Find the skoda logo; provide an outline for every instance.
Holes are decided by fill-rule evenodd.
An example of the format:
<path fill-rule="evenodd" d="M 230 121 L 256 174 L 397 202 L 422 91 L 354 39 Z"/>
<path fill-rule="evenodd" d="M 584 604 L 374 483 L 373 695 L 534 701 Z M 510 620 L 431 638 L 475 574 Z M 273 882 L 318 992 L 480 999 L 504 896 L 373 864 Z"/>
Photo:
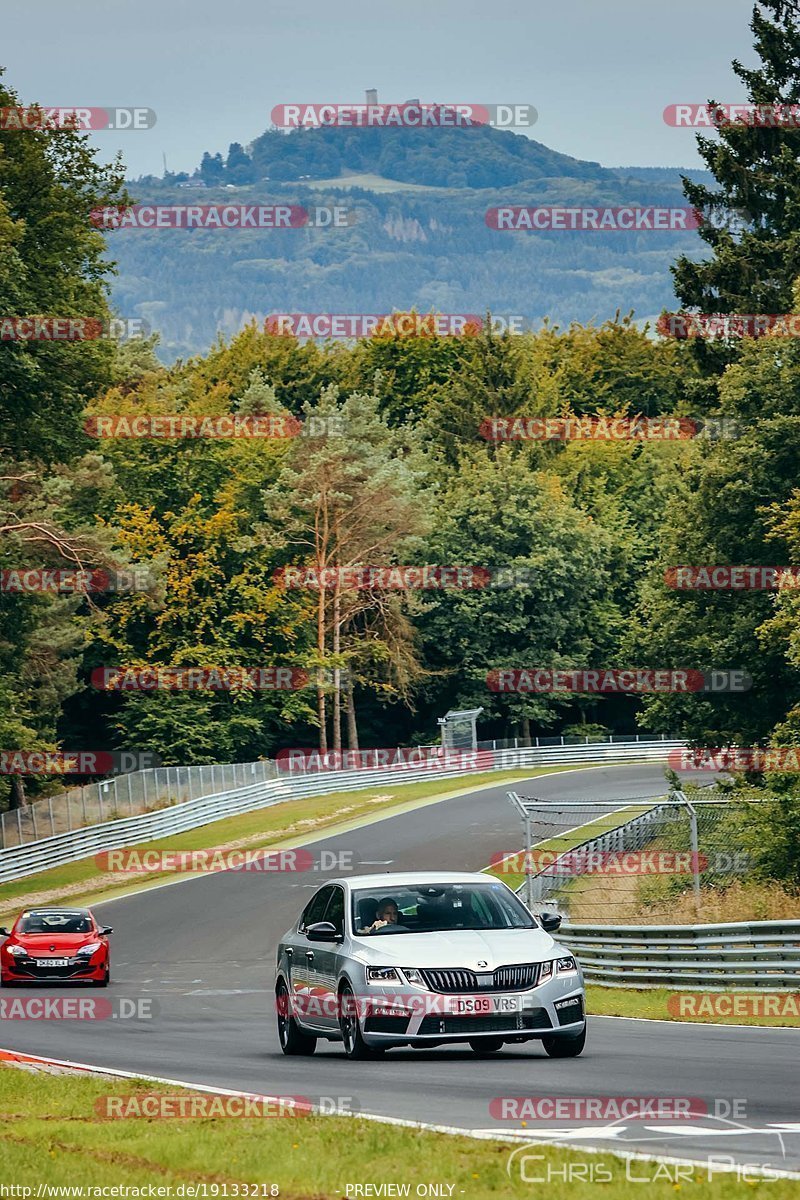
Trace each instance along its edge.
<path fill-rule="evenodd" d="M 479 967 L 484 968 L 488 966 L 488 962 L 485 960 L 478 960 L 477 965 Z"/>
<path fill-rule="evenodd" d="M 54 944 L 49 946 L 50 952 L 55 951 L 56 948 Z"/>

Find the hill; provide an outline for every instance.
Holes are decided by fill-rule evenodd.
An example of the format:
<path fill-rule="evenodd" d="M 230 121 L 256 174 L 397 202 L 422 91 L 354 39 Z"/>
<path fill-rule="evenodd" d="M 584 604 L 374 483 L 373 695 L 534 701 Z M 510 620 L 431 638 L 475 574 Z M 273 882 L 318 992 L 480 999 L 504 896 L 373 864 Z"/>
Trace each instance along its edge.
<path fill-rule="evenodd" d="M 678 169 L 609 168 L 563 155 L 523 136 L 482 127 L 461 129 L 319 129 L 264 133 L 246 150 L 234 142 L 225 160 L 206 154 L 192 182 L 185 176 L 148 177 L 129 184 L 136 201 L 164 204 L 200 203 L 350 205 L 355 223 L 342 229 L 206 230 L 119 230 L 109 236 L 109 251 L 120 263 L 113 299 L 121 315 L 145 317 L 162 335 L 162 356 L 167 361 L 204 350 L 220 331 L 229 335 L 253 318 L 261 322 L 269 312 L 382 312 L 413 307 L 451 312 L 492 312 L 525 317 L 536 327 L 546 316 L 558 322 L 601 320 L 620 309 L 647 316 L 673 304 L 669 266 L 680 250 L 701 255 L 702 245 L 695 232 L 503 233 L 486 227 L 485 212 L 496 205 L 685 205 Z"/>

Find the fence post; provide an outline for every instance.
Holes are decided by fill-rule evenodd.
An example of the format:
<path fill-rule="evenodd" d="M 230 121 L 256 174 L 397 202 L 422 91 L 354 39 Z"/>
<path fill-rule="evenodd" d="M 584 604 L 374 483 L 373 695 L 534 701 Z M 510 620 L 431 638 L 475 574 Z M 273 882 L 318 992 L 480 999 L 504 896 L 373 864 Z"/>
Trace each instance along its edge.
<path fill-rule="evenodd" d="M 52 801 L 52 795 L 48 800 L 49 813 L 51 829 L 51 836 L 55 835 L 54 817 Z"/>
<path fill-rule="evenodd" d="M 685 806 L 688 812 L 690 821 L 690 841 L 692 861 L 693 889 L 695 910 L 698 918 L 701 914 L 701 898 L 699 852 L 699 844 L 697 818 L 696 810 L 682 791 L 676 791 L 675 795 Z"/>
<path fill-rule="evenodd" d="M 131 773 L 129 772 L 127 776 L 127 785 L 129 805 L 129 815 L 133 816 L 133 799 L 132 792 Z"/>
<path fill-rule="evenodd" d="M 532 909 L 533 901 L 533 884 L 532 861 L 530 852 L 532 839 L 531 830 L 531 820 L 529 812 L 526 816 L 525 828 L 526 828 L 525 862 L 527 881 L 527 899 L 529 909 Z"/>
<path fill-rule="evenodd" d="M 71 832 L 72 830 L 71 807 L 71 803 L 70 794 L 68 791 L 66 794 L 66 805 L 67 817 L 68 831 Z"/>
<path fill-rule="evenodd" d="M 148 800 L 147 777 L 150 772 L 146 770 L 142 773 L 143 791 L 143 801 L 144 799 L 143 807 L 145 811 L 148 806 Z"/>
<path fill-rule="evenodd" d="M 697 915 L 701 916 L 701 899 L 698 831 L 696 811 L 693 806 L 689 806 L 692 862 L 694 899 Z"/>
<path fill-rule="evenodd" d="M 104 819 L 103 808 L 103 789 L 102 784 L 100 781 L 97 785 L 97 789 L 99 813 L 99 821 L 102 823 Z"/>
<path fill-rule="evenodd" d="M 17 814 L 18 834 L 19 844 L 22 845 L 22 837 L 21 810 L 18 808 L 16 809 Z"/>
<path fill-rule="evenodd" d="M 36 802 L 29 805 L 30 809 L 33 831 L 34 836 L 33 841 L 38 840 L 38 834 L 36 820 Z"/>
<path fill-rule="evenodd" d="M 82 811 L 83 817 L 83 821 L 84 827 L 87 823 L 86 803 L 85 790 L 85 785 L 81 784 L 81 789 Z"/>

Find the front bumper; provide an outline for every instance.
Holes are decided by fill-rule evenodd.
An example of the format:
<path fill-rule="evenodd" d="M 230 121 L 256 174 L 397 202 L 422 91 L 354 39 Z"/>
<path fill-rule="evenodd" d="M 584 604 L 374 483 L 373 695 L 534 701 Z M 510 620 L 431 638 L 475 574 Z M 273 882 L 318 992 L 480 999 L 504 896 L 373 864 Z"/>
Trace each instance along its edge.
<path fill-rule="evenodd" d="M 67 960 L 67 966 L 49 966 L 47 958 L 17 958 L 4 954 L 2 960 L 2 981 L 7 982 L 43 982 L 100 981 L 105 978 L 107 967 L 107 956 L 98 951 L 89 960 L 84 956 L 64 956 Z"/>
<path fill-rule="evenodd" d="M 510 993 L 491 993 L 488 999 L 509 1000 L 515 1005 L 512 1011 L 458 1012 L 458 1001 L 486 1001 L 487 993 L 472 993 L 456 996 L 407 987 L 400 998 L 396 988 L 366 985 L 360 994 L 365 998 L 361 1018 L 362 1035 L 367 1043 L 375 1045 L 440 1043 L 478 1040 L 483 1037 L 522 1041 L 549 1036 L 574 1036 L 582 1031 L 585 1021 L 585 1004 L 582 980 L 575 974 L 560 977 L 526 991 Z"/>

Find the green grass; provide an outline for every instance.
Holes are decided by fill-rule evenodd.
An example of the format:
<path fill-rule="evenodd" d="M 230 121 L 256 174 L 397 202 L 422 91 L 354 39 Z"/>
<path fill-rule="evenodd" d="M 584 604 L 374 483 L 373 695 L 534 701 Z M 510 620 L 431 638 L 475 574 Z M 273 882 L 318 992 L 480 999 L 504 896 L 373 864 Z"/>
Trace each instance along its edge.
<path fill-rule="evenodd" d="M 179 1185 L 206 1185 L 206 1196 L 235 1195 L 234 1184 L 265 1184 L 262 1194 L 269 1196 L 271 1183 L 278 1186 L 281 1200 L 316 1200 L 346 1196 L 348 1184 L 408 1184 L 413 1198 L 418 1182 L 452 1185 L 451 1197 L 471 1200 L 548 1195 L 548 1200 L 595 1200 L 599 1194 L 631 1200 L 642 1196 L 641 1183 L 626 1180 L 626 1163 L 616 1155 L 537 1147 L 529 1152 L 543 1157 L 527 1167 L 539 1177 L 552 1170 L 553 1179 L 544 1189 L 520 1180 L 519 1170 L 506 1171 L 512 1146 L 501 1140 L 483 1141 L 341 1117 L 102 1119 L 95 1115 L 95 1104 L 104 1097 L 178 1091 L 143 1082 L 33 1074 L 11 1067 L 0 1067 L 0 1158 L 3 1164 L 1 1182 L 36 1188 L 41 1185 L 89 1187 L 156 1185 L 172 1189 L 173 1197 Z M 630 1175 L 651 1180 L 646 1196 L 659 1200 L 674 1196 L 677 1185 L 698 1200 L 735 1200 L 762 1194 L 776 1200 L 797 1196 L 797 1181 L 788 1180 L 760 1183 L 739 1182 L 735 1176 L 718 1173 L 709 1181 L 705 1167 L 671 1166 L 670 1173 L 683 1172 L 679 1185 L 663 1164 L 630 1163 Z M 596 1183 L 588 1182 L 590 1169 L 596 1174 L 601 1166 L 613 1189 L 598 1192 Z M 563 1177 L 566 1164 L 584 1173 L 586 1181 L 566 1182 Z"/>
<path fill-rule="evenodd" d="M 217 821 L 177 835 L 139 844 L 137 850 L 176 851 L 201 850 L 241 843 L 252 849 L 305 844 L 321 831 L 342 831 L 407 807 L 423 805 L 430 800 L 467 793 L 483 786 L 489 787 L 538 775 L 578 769 L 592 764 L 571 764 L 567 766 L 531 768 L 436 779 L 397 786 L 383 785 L 370 789 L 350 791 L 289 801 Z M 176 877 L 166 871 L 112 878 L 96 865 L 94 856 L 0 885 L 0 924 L 22 907 L 35 903 L 96 901 L 109 895 L 116 896 Z"/>
<path fill-rule="evenodd" d="M 713 991 L 699 989 L 689 992 L 678 992 L 665 988 L 643 989 L 606 987 L 588 983 L 586 990 L 587 1010 L 589 1014 L 718 1024 L 800 1028 L 800 995 L 784 993 L 769 993 L 766 989 L 747 991 L 741 990 L 729 991 L 724 988 Z M 784 1015 L 779 1016 L 751 1015 L 741 1012 L 728 1015 L 717 1010 L 717 1004 L 726 1004 L 729 996 L 736 997 L 734 1002 L 749 1005 L 751 997 L 759 997 L 758 1003 L 777 1004 Z"/>

